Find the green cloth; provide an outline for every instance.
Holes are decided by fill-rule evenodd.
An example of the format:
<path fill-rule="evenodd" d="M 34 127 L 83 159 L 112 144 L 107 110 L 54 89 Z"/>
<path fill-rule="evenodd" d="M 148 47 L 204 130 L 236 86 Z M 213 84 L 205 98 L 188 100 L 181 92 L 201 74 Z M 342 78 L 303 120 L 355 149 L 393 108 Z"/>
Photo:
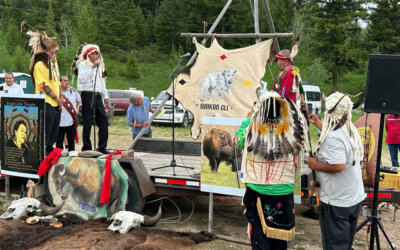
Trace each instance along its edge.
<path fill-rule="evenodd" d="M 240 149 L 244 149 L 245 140 L 246 134 L 246 130 L 249 125 L 251 118 L 247 118 L 242 122 L 241 126 L 236 133 L 234 138 L 237 143 L 237 145 Z"/>
<path fill-rule="evenodd" d="M 267 195 L 285 195 L 290 194 L 292 193 L 295 186 L 295 184 L 294 183 L 286 184 L 282 184 L 268 185 L 260 184 L 246 183 L 246 186 L 259 193 Z"/>

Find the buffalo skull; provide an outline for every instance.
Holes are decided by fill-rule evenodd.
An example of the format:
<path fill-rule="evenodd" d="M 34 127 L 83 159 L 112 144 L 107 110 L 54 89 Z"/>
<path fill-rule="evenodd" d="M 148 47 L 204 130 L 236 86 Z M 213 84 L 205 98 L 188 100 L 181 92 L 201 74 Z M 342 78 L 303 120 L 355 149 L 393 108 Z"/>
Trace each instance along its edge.
<path fill-rule="evenodd" d="M 108 229 L 114 232 L 118 231 L 119 233 L 123 234 L 129 232 L 131 228 L 140 228 L 141 224 L 145 225 L 146 226 L 152 226 L 156 224 L 160 219 L 162 214 L 161 213 L 161 205 L 158 212 L 154 217 L 144 216 L 133 212 L 127 211 L 120 211 L 116 213 L 109 219 L 113 221 L 109 226 Z"/>
<path fill-rule="evenodd" d="M 55 207 L 50 207 L 45 204 L 34 198 L 22 198 L 11 202 L 13 203 L 9 206 L 4 214 L 0 216 L 0 218 L 5 219 L 18 219 L 28 214 L 28 213 L 33 214 L 38 214 L 53 215 L 58 212 L 61 207 L 63 206 L 64 202 L 63 202 L 59 205 Z"/>

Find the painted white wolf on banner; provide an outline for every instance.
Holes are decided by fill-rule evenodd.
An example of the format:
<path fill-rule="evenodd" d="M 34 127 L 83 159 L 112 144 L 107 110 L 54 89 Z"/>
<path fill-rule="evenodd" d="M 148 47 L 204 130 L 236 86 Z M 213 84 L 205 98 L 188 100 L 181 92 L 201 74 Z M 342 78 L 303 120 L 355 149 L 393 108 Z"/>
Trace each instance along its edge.
<path fill-rule="evenodd" d="M 208 73 L 205 77 L 201 79 L 201 94 L 200 99 L 202 102 L 209 99 L 211 96 L 214 89 L 218 93 L 218 97 L 222 97 L 224 91 L 227 95 L 231 95 L 231 88 L 234 76 L 237 71 L 236 69 L 228 68 L 218 72 L 214 72 Z"/>

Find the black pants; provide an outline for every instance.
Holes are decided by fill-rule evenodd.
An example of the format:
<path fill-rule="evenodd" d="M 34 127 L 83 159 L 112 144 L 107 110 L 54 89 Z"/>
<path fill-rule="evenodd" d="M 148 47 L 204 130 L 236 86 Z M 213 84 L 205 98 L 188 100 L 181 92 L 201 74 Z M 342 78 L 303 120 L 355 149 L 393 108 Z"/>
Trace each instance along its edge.
<path fill-rule="evenodd" d="M 64 140 L 64 136 L 66 135 L 68 144 L 68 151 L 74 151 L 75 149 L 75 126 L 73 125 L 65 127 L 59 127 L 59 130 L 56 144 L 57 148 L 59 148 L 63 149 Z"/>
<path fill-rule="evenodd" d="M 46 155 L 53 151 L 53 145 L 56 143 L 60 121 L 61 113 L 58 107 L 54 107 L 46 103 L 45 110 L 45 138 L 46 152 L 45 150 Z"/>
<path fill-rule="evenodd" d="M 352 245 L 356 231 L 357 221 L 358 217 L 361 207 L 361 203 L 351 207 L 337 207 L 322 203 L 323 205 L 323 212 L 320 216 L 320 221 L 321 231 L 322 237 L 323 249 L 336 250 L 341 250 L 352 249 Z"/>
<path fill-rule="evenodd" d="M 91 128 L 93 123 L 93 111 L 95 111 L 95 122 L 99 129 L 98 136 L 98 146 L 97 150 L 104 150 L 107 148 L 108 134 L 108 123 L 104 106 L 102 99 L 101 93 L 95 93 L 94 109 L 90 106 L 92 105 L 93 92 L 84 91 L 81 93 L 82 105 L 83 129 L 82 137 L 83 143 L 82 151 L 92 150 L 92 145 L 90 139 Z"/>
<path fill-rule="evenodd" d="M 248 187 L 247 186 L 245 195 L 243 199 L 244 204 L 246 208 L 246 212 L 245 214 L 248 220 L 252 227 L 250 237 L 252 249 L 257 250 L 283 250 L 287 249 L 287 241 L 270 238 L 265 235 L 263 231 L 260 218 L 257 209 L 257 198 L 260 194 Z"/>

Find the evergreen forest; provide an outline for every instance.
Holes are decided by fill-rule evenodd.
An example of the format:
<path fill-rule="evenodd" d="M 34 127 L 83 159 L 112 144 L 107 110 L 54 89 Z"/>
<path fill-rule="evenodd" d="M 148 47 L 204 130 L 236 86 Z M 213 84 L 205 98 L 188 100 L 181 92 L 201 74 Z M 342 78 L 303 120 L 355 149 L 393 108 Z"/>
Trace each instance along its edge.
<path fill-rule="evenodd" d="M 27 45 L 28 37 L 20 32 L 20 25 L 23 20 L 36 30 L 45 31 L 48 35 L 57 37 L 61 49 L 57 56 L 61 74 L 70 76 L 70 67 L 78 46 L 83 43 L 94 43 L 100 45 L 108 74 L 107 85 L 109 89 L 115 88 L 126 89 L 132 87 L 144 90 L 146 96 L 153 96 L 170 85 L 165 81 L 182 54 L 189 52 L 194 53 L 195 48 L 190 38 L 181 37 L 181 33 L 202 33 L 208 31 L 225 4 L 226 0 L 25 0 L 0 0 L 0 71 L 29 73 L 30 49 Z M 337 90 L 354 94 L 364 90 L 369 54 L 400 54 L 400 0 L 369 1 L 365 0 L 268 0 L 276 33 L 294 32 L 294 38 L 278 38 L 280 47 L 290 49 L 296 38 L 300 38 L 299 53 L 295 59 L 295 64 L 299 67 L 303 80 L 318 85 L 327 95 Z M 260 33 L 271 33 L 263 0 L 233 0 L 214 33 L 254 33 L 254 2 L 258 2 Z M 255 43 L 255 39 L 221 39 L 219 44 L 228 49 L 244 47 Z M 270 83 L 278 70 L 276 63 L 267 66 L 264 80 Z"/>

